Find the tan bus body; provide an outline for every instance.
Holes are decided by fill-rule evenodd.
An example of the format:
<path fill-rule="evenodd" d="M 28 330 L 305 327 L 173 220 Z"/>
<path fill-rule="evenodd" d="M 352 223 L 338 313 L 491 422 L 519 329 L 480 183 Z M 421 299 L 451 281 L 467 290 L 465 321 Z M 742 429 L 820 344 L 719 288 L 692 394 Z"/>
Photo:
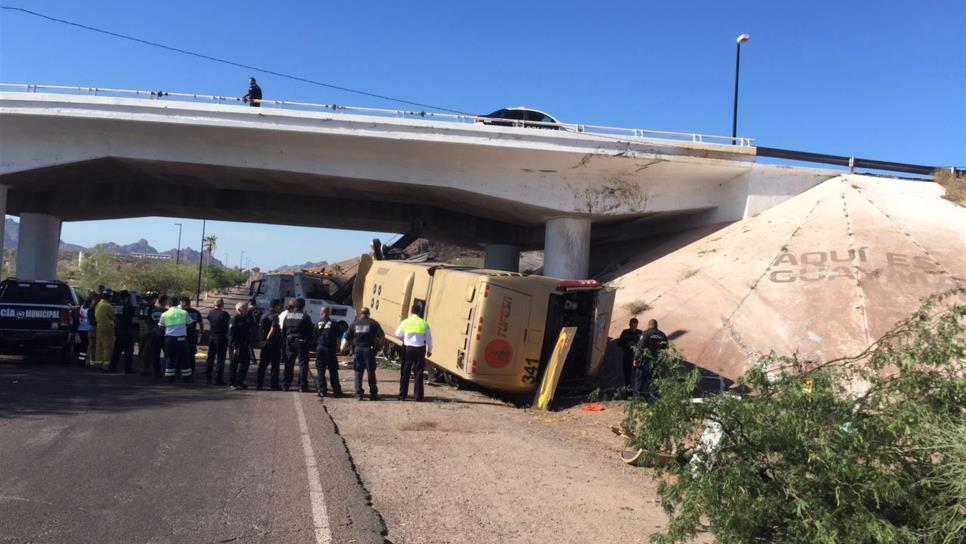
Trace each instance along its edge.
<path fill-rule="evenodd" d="M 408 316 L 414 303 L 422 305 L 431 328 L 434 346 L 427 362 L 461 379 L 490 389 L 511 393 L 526 393 L 535 390 L 561 327 L 578 326 L 578 334 L 564 368 L 564 375 L 598 375 L 606 344 L 614 298 L 612 290 L 604 289 L 595 281 L 563 281 L 551 278 L 438 264 L 384 260 L 376 261 L 364 254 L 353 290 L 354 308 L 369 307 L 373 318 L 385 329 L 390 341 L 399 346 L 401 341 L 391 336 L 399 323 Z"/>

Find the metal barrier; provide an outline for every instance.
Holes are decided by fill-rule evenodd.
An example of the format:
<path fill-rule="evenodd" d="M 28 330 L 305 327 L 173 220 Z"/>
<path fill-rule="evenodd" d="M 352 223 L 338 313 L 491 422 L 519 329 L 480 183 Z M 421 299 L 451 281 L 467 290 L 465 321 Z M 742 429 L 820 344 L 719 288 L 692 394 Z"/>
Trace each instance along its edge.
<path fill-rule="evenodd" d="M 756 156 L 776 158 L 805 162 L 843 166 L 848 168 L 849 172 L 853 172 L 857 168 L 866 168 L 876 170 L 907 173 L 920 175 L 931 176 L 939 169 L 947 169 L 952 171 L 954 176 L 966 174 L 966 170 L 954 168 L 902 163 L 836 155 L 806 152 L 766 147 L 756 147 Z"/>
<path fill-rule="evenodd" d="M 621 137 L 633 139 L 667 139 L 697 143 L 706 143 L 744 147 L 754 147 L 754 138 L 708 135 L 703 134 L 568 123 L 553 123 L 504 119 L 498 119 L 501 125 L 511 124 L 518 127 L 542 127 L 565 130 L 574 133 L 608 137 Z M 159 91 L 132 90 L 90 87 L 24 84 L 0 84 L 0 90 L 25 90 L 29 92 L 47 92 L 69 94 L 83 94 L 93 96 L 133 96 L 156 100 L 167 98 L 185 101 L 199 101 L 219 104 L 244 102 L 242 98 L 225 96 Z M 463 123 L 483 123 L 486 118 L 482 116 L 419 111 L 397 110 L 279 100 L 260 99 L 255 101 L 263 106 L 273 106 L 279 108 L 310 111 L 317 110 L 401 118 L 429 118 L 435 120 Z"/>

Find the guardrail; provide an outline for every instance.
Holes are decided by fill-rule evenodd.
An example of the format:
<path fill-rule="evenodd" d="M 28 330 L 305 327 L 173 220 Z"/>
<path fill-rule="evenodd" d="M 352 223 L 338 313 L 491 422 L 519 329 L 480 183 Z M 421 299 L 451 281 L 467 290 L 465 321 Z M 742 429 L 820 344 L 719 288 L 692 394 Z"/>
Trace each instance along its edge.
<path fill-rule="evenodd" d="M 951 170 L 954 176 L 960 176 L 966 174 L 966 170 L 953 167 L 942 167 L 858 158 L 851 156 L 845 156 L 808 152 L 758 146 L 755 151 L 757 156 L 776 158 L 804 162 L 835 165 L 848 167 L 849 172 L 853 172 L 857 168 L 866 168 L 876 170 L 907 173 L 920 175 L 931 176 L 939 169 Z"/>
<path fill-rule="evenodd" d="M 705 143 L 754 147 L 754 138 L 724 136 L 583 124 L 538 122 L 507 119 L 498 119 L 498 124 L 529 128 L 533 127 L 565 130 L 571 132 L 597 136 L 639 139 L 666 139 L 696 143 Z M 132 96 L 155 100 L 172 99 L 184 101 L 207 102 L 219 104 L 244 102 L 243 98 L 225 96 L 159 91 L 134 90 L 88 87 L 22 84 L 0 84 L 0 90 L 8 89 L 69 94 L 83 94 L 93 96 Z M 254 101 L 263 106 L 273 106 L 278 108 L 313 111 L 317 110 L 401 118 L 421 118 L 460 123 L 483 123 L 486 118 L 481 116 L 421 111 L 397 110 L 292 101 L 262 99 Z"/>

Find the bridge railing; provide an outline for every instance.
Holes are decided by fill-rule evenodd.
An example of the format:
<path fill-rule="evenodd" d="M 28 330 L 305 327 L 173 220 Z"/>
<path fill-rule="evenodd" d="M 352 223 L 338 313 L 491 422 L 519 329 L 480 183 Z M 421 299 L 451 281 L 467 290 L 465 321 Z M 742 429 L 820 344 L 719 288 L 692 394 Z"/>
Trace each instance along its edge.
<path fill-rule="evenodd" d="M 755 146 L 753 138 L 725 136 L 584 124 L 566 123 L 554 123 L 505 119 L 498 119 L 499 124 L 519 127 L 557 129 L 580 134 L 617 138 L 622 140 L 641 139 L 667 139 L 690 142 L 735 145 L 742 147 L 751 147 Z M 22 84 L 0 84 L 0 90 L 24 90 L 28 92 L 43 92 L 97 96 L 131 96 L 154 100 L 169 99 L 194 102 L 206 102 L 219 104 L 242 103 L 243 99 L 239 97 L 158 91 L 136 90 L 90 87 Z M 254 101 L 265 107 L 312 111 L 326 111 L 411 119 L 426 118 L 436 120 L 468 124 L 486 122 L 487 118 L 476 115 L 388 109 L 280 100 L 261 99 Z"/>

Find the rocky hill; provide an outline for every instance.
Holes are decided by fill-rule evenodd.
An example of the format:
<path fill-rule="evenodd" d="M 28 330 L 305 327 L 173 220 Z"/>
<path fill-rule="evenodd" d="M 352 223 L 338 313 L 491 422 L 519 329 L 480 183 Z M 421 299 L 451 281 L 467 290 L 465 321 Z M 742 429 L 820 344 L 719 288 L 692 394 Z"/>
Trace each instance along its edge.
<path fill-rule="evenodd" d="M 160 251 L 155 248 L 145 239 L 141 239 L 133 243 L 123 245 L 112 242 L 104 242 L 88 248 L 79 245 L 60 242 L 60 252 L 103 251 L 120 255 L 145 254 L 155 254 L 168 255 L 173 259 L 177 258 L 178 250 L 174 248 L 164 251 Z M 17 247 L 19 236 L 19 223 L 12 219 L 7 218 L 5 222 L 3 247 L 13 249 Z M 180 261 L 187 263 L 198 263 L 200 258 L 200 252 L 189 247 L 183 247 L 180 251 Z M 218 266 L 224 266 L 222 262 L 213 257 L 211 264 Z"/>

